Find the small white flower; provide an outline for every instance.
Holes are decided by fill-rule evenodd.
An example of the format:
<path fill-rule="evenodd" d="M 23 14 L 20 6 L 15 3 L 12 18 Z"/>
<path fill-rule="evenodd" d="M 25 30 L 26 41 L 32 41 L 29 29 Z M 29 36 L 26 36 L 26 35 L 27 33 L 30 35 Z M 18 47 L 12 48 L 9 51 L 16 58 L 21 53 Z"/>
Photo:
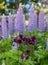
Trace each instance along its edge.
<path fill-rule="evenodd" d="M 5 61 L 3 59 L 2 61 L 2 65 L 5 65 Z"/>

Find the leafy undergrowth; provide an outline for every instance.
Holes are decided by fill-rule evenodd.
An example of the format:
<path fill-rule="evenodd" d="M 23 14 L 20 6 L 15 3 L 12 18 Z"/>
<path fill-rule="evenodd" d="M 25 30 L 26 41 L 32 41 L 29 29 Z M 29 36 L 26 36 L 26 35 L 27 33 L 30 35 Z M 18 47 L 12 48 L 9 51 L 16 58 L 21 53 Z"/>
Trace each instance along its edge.
<path fill-rule="evenodd" d="M 46 44 L 48 36 L 48 33 L 46 32 L 41 32 L 43 33 L 36 31 L 38 30 L 34 31 L 33 33 L 26 32 L 28 31 L 23 32 L 23 34 L 25 37 L 32 38 L 30 37 L 35 36 L 36 37 L 36 41 L 34 42 L 37 42 L 33 45 L 31 45 L 26 42 L 22 42 L 19 46 L 20 46 L 19 49 L 12 50 L 12 47 L 13 39 L 9 38 L 5 40 L 0 40 L 0 65 L 2 65 L 2 60 L 4 60 L 5 64 L 6 65 L 48 65 L 48 51 L 46 51 Z M 26 50 L 30 50 L 30 53 L 28 55 L 29 58 L 25 58 L 23 60 L 20 56 L 21 54 L 25 54 L 23 55 L 26 56 Z M 18 37 L 20 35 L 18 34 L 14 34 L 14 36 Z"/>

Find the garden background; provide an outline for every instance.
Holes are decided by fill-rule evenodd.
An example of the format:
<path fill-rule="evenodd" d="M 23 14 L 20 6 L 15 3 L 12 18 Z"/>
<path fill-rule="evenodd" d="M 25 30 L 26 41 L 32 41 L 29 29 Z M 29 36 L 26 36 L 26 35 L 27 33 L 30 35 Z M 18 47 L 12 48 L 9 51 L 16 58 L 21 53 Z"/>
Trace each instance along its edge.
<path fill-rule="evenodd" d="M 29 1 L 25 0 L 0 0 L 0 65 L 48 65 L 48 2 L 47 0 L 43 1 L 44 0 L 40 1 L 42 0 L 27 0 Z"/>

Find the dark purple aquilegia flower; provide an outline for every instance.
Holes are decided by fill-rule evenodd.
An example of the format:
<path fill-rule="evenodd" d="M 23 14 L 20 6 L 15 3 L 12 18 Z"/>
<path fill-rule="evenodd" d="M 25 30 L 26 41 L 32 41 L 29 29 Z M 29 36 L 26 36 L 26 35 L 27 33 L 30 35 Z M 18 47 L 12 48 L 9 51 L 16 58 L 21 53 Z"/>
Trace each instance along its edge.
<path fill-rule="evenodd" d="M 36 37 L 34 36 L 33 35 L 31 39 L 33 40 L 31 41 L 34 41 L 36 40 Z"/>
<path fill-rule="evenodd" d="M 24 57 L 24 54 L 22 54 L 20 55 L 21 59 L 24 59 L 25 55 Z"/>
<path fill-rule="evenodd" d="M 20 55 L 21 59 L 24 59 L 25 57 L 26 60 L 30 58 L 28 57 L 30 56 L 22 54 Z"/>
<path fill-rule="evenodd" d="M 23 34 L 19 34 L 19 36 L 22 40 L 24 36 Z"/>
<path fill-rule="evenodd" d="M 27 54 L 25 58 L 26 58 L 27 61 L 29 58 L 29 56 Z"/>
<path fill-rule="evenodd" d="M 26 50 L 26 51 L 27 56 L 30 52 L 30 50 Z"/>
<path fill-rule="evenodd" d="M 15 37 L 13 41 L 14 42 L 16 43 L 17 42 L 17 38 Z"/>
<path fill-rule="evenodd" d="M 14 38 L 13 42 L 18 43 L 22 43 L 22 40 L 16 37 L 17 38 Z"/>
<path fill-rule="evenodd" d="M 23 41 L 28 42 L 30 41 L 30 38 L 26 37 L 25 38 L 24 36 Z"/>
<path fill-rule="evenodd" d="M 21 34 L 19 36 L 22 41 L 26 41 L 26 43 L 29 39 L 30 38 L 23 36 L 25 35 Z"/>
<path fill-rule="evenodd" d="M 35 41 L 31 39 L 30 38 L 29 44 L 30 44 L 34 45 L 35 43 Z"/>

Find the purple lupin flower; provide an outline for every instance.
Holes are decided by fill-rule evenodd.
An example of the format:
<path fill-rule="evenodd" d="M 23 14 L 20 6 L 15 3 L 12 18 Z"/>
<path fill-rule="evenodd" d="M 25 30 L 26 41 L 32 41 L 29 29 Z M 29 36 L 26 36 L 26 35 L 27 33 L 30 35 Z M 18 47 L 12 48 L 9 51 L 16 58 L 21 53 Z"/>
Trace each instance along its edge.
<path fill-rule="evenodd" d="M 46 18 L 46 30 L 48 33 L 48 15 Z"/>
<path fill-rule="evenodd" d="M 6 39 L 8 35 L 7 30 L 7 25 L 5 16 L 3 16 L 2 19 L 2 25 L 1 23 L 2 27 L 2 38 L 5 39 Z"/>
<path fill-rule="evenodd" d="M 1 35 L 1 24 L 0 26 L 0 37 Z"/>
<path fill-rule="evenodd" d="M 48 33 L 48 21 L 47 23 L 47 29 L 46 29 Z"/>
<path fill-rule="evenodd" d="M 39 19 L 38 30 L 41 32 L 45 31 L 44 30 L 44 25 L 45 21 L 44 16 L 44 12 L 42 11 L 40 11 L 39 15 Z"/>
<path fill-rule="evenodd" d="M 29 22 L 28 27 L 27 28 L 29 32 L 33 32 L 36 28 L 37 30 L 37 17 L 36 13 L 35 13 L 33 8 L 31 7 L 30 11 Z"/>
<path fill-rule="evenodd" d="M 21 6 L 19 6 L 19 9 L 18 9 L 15 21 L 15 32 L 20 33 L 24 31 L 25 31 L 25 20 L 23 16 L 23 10 Z"/>
<path fill-rule="evenodd" d="M 13 19 L 11 14 L 9 14 L 8 19 L 8 34 L 12 34 L 13 32 Z"/>

